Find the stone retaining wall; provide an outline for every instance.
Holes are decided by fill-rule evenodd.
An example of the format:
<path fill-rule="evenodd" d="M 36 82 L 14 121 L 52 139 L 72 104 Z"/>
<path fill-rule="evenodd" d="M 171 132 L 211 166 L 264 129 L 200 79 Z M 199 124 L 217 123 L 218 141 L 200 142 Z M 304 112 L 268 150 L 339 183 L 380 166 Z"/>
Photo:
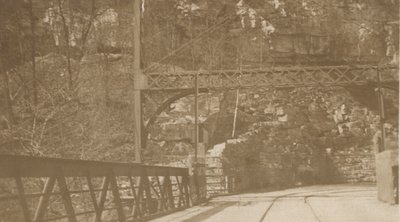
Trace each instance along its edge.
<path fill-rule="evenodd" d="M 285 185 L 303 184 L 303 185 L 316 183 L 320 184 L 335 183 L 349 183 L 372 182 L 376 182 L 375 175 L 375 159 L 373 153 L 349 153 L 339 152 L 329 155 L 325 154 L 308 158 L 312 159 L 310 165 L 298 164 L 294 158 L 288 154 L 284 154 L 260 153 L 260 154 L 260 167 L 258 170 L 259 180 L 260 186 L 272 186 L 276 185 L 280 186 Z M 301 173 L 308 171 L 314 178 L 310 181 L 302 181 Z"/>
<path fill-rule="evenodd" d="M 374 154 L 370 153 L 335 153 L 329 158 L 332 160 L 333 166 L 336 171 L 335 179 L 337 183 L 338 182 L 356 183 L 361 182 L 376 182 L 375 173 L 375 159 Z"/>

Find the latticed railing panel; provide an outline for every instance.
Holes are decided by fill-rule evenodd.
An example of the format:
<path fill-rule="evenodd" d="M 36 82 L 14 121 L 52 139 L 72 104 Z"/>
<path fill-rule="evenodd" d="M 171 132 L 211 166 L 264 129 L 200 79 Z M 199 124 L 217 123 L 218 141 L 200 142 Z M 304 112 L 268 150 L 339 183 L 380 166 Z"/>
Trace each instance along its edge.
<path fill-rule="evenodd" d="M 279 88 L 290 87 L 299 87 L 336 86 L 361 85 L 376 81 L 378 67 L 365 65 L 363 66 L 325 66 L 303 67 L 280 67 L 256 69 L 232 70 L 194 71 L 168 72 L 147 73 L 147 89 L 152 90 L 170 90 L 191 89 L 195 87 L 195 80 L 197 79 L 199 88 L 214 89 L 246 88 L 259 87 Z M 397 67 L 391 66 L 379 67 L 383 81 L 398 81 L 393 73 L 397 71 Z"/>
<path fill-rule="evenodd" d="M 162 167 L 133 164 L 57 159 L 46 158 L 0 155 L 0 185 L 7 185 L 8 192 L 1 191 L 0 200 L 0 208 L 10 210 L 7 215 L 2 215 L 5 221 L 124 221 L 141 220 L 185 208 L 189 206 L 189 186 L 188 169 L 184 168 Z"/>

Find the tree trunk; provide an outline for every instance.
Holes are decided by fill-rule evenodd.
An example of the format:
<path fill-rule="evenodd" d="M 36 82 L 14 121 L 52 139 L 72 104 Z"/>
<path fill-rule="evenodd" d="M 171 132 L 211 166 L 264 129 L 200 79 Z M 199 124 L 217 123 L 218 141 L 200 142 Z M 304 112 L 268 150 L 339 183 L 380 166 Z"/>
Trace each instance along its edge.
<path fill-rule="evenodd" d="M 33 9 L 33 5 L 32 0 L 30 0 L 29 2 L 30 8 L 30 12 L 29 10 L 30 15 L 31 35 L 32 35 L 31 40 L 31 50 L 32 70 L 32 76 L 34 104 L 35 108 L 36 108 L 38 101 L 37 85 L 36 72 L 36 64 L 35 60 L 36 48 L 35 29 L 35 25 Z"/>
<path fill-rule="evenodd" d="M 62 21 L 63 25 L 64 35 L 66 47 L 67 61 L 68 78 L 68 87 L 71 91 L 73 84 L 73 80 L 71 64 L 70 47 L 70 43 L 69 39 L 70 37 L 70 33 L 68 27 L 62 7 L 62 1 L 60 0 L 58 2 L 59 4 L 60 14 Z"/>
<path fill-rule="evenodd" d="M 83 57 L 85 49 L 85 45 L 88 38 L 93 21 L 94 20 L 96 15 L 95 16 L 96 6 L 96 0 L 91 0 L 91 13 L 88 24 L 86 28 L 83 32 L 82 34 L 81 47 L 80 46 L 81 50 L 82 56 Z"/>
<path fill-rule="evenodd" d="M 10 90 L 9 85 L 9 78 L 6 72 L 3 68 L 3 62 L 1 58 L 0 59 L 0 72 L 2 73 L 4 81 L 4 93 L 6 104 L 6 110 L 8 117 L 10 123 L 15 123 L 15 117 L 13 111 L 13 107 Z"/>
<path fill-rule="evenodd" d="M 19 10 L 16 9 L 24 7 L 23 6 L 17 3 L 22 3 L 18 1 L 15 1 L 16 6 L 17 5 L 15 10 L 16 22 L 18 30 L 18 40 L 19 60 L 20 58 L 19 64 L 22 65 L 27 61 L 25 55 L 26 50 L 24 46 L 24 42 L 25 43 L 23 38 L 24 34 L 23 28 L 20 22 L 17 22 L 22 19 L 23 19 L 23 13 Z M 20 72 L 15 72 L 19 79 L 20 79 L 23 91 L 24 104 L 27 108 L 30 113 L 34 113 L 32 111 L 32 105 L 30 101 L 30 94 L 26 79 Z M 32 7 L 29 9 L 32 10 Z"/>

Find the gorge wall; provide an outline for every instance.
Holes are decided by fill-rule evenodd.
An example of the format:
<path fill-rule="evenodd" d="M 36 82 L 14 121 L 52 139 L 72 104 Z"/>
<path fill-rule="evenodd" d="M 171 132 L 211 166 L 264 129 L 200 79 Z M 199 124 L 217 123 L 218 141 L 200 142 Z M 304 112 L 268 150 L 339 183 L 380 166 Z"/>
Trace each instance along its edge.
<path fill-rule="evenodd" d="M 205 135 L 203 143 L 208 153 L 217 152 L 223 166 L 225 174 L 237 177 L 237 188 L 242 190 L 261 187 L 302 185 L 320 183 L 338 183 L 375 182 L 375 171 L 374 154 L 379 138 L 379 117 L 373 107 L 368 108 L 343 88 L 295 88 L 278 90 L 256 89 L 250 90 L 240 90 L 239 94 L 233 91 L 221 94 L 203 94 L 200 98 L 200 123 Z M 188 156 L 193 156 L 193 98 L 189 97 L 180 100 L 173 104 L 168 111 L 162 113 L 151 133 L 147 152 L 152 163 L 182 166 L 189 166 Z M 397 149 L 397 118 L 393 114 L 386 125 L 387 143 L 390 149 Z M 233 123 L 237 94 L 238 96 L 237 117 L 234 137 L 232 138 Z M 388 102 L 387 110 L 397 110 L 395 103 Z"/>

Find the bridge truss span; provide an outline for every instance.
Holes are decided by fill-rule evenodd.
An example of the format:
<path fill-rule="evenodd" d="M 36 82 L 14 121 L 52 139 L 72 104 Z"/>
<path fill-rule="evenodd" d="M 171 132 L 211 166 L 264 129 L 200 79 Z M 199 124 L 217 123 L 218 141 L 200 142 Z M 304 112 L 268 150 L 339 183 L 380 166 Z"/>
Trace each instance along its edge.
<path fill-rule="evenodd" d="M 210 71 L 202 70 L 197 71 L 159 72 L 147 73 L 147 90 L 178 90 L 193 89 L 195 86 L 195 79 L 198 78 L 198 88 L 203 89 L 217 90 L 220 89 L 247 88 L 258 87 L 275 88 L 298 87 L 340 86 L 359 85 L 365 85 L 371 82 L 376 82 L 378 69 L 381 74 L 382 82 L 389 82 L 398 81 L 397 75 L 398 70 L 396 66 L 382 66 L 382 67 L 367 65 L 361 65 L 357 66 L 320 66 L 298 67 L 276 67 L 252 69 L 222 70 L 214 70 Z"/>

